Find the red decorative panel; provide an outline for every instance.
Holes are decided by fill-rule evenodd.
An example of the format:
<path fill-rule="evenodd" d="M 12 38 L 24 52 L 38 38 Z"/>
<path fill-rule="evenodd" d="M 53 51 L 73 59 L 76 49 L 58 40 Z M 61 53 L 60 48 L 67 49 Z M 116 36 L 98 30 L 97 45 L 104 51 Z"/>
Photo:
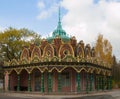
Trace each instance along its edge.
<path fill-rule="evenodd" d="M 21 60 L 25 58 L 25 59 L 29 59 L 30 54 L 29 56 L 29 50 L 26 48 L 24 48 L 21 55 Z"/>
<path fill-rule="evenodd" d="M 74 56 L 74 51 L 71 45 L 69 44 L 65 44 L 61 45 L 59 52 L 59 57 L 63 58 L 67 55 L 69 55 L 69 54 Z"/>
<path fill-rule="evenodd" d="M 38 56 L 40 59 L 41 55 L 41 51 L 40 48 L 36 46 L 36 48 L 35 46 L 32 52 L 31 57 L 34 58 L 34 56 Z"/>
<path fill-rule="evenodd" d="M 48 56 L 49 57 L 53 57 L 54 55 L 54 49 L 52 45 L 51 44 L 47 44 L 44 49 L 43 52 L 44 50 L 43 55 L 43 57 Z"/>
<path fill-rule="evenodd" d="M 80 44 L 79 44 L 77 48 L 77 56 L 82 57 L 84 57 L 84 50 Z"/>

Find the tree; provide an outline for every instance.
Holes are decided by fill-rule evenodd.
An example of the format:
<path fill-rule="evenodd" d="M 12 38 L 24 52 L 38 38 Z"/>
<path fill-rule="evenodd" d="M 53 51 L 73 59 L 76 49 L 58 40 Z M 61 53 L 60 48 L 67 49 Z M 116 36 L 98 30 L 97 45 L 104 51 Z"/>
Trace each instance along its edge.
<path fill-rule="evenodd" d="M 116 60 L 116 58 L 113 54 L 113 61 L 112 72 L 112 76 L 114 81 L 116 82 L 118 77 L 118 72 L 119 68 L 118 70 L 118 64 Z"/>
<path fill-rule="evenodd" d="M 103 35 L 99 34 L 95 45 L 96 55 L 98 57 L 105 62 L 106 62 L 112 65 L 113 64 L 112 51 L 112 46 L 108 40 L 103 38 Z"/>
<path fill-rule="evenodd" d="M 34 41 L 34 42 L 38 44 L 39 42 L 40 44 L 41 38 L 40 40 L 40 35 L 39 35 L 33 31 L 23 28 L 21 29 L 10 28 L 12 27 L 9 28 L 2 32 L 0 32 L 0 59 L 1 63 L 3 61 L 8 61 L 14 59 L 19 59 L 20 57 L 21 52 L 23 48 L 23 46 L 29 46 L 30 43 Z"/>

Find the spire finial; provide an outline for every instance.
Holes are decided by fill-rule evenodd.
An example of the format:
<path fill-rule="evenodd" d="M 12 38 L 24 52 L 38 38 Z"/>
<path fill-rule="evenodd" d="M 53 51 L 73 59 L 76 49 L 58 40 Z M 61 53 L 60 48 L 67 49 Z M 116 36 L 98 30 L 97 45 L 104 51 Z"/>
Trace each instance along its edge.
<path fill-rule="evenodd" d="M 61 22 L 61 15 L 60 8 L 60 4 L 59 6 L 59 22 Z"/>

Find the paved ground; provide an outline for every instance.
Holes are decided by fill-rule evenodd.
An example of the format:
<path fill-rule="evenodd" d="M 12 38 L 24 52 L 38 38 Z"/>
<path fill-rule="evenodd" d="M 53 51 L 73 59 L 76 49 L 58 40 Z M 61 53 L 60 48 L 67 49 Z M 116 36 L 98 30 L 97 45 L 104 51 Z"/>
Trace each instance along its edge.
<path fill-rule="evenodd" d="M 48 98 L 40 97 L 26 97 L 20 96 L 20 97 L 8 96 L 1 95 L 0 98 L 1 99 L 46 99 Z"/>
<path fill-rule="evenodd" d="M 119 90 L 115 90 L 108 93 L 110 95 L 114 98 L 112 99 L 120 99 L 120 88 Z"/>
<path fill-rule="evenodd" d="M 56 99 L 115 99 L 109 95 L 100 95 L 98 96 L 87 96 L 83 97 L 69 98 L 57 98 L 56 96 Z M 48 99 L 50 98 L 40 97 L 26 97 L 20 96 L 20 97 L 6 96 L 2 95 L 1 94 L 0 99 Z M 53 99 L 54 99 L 54 98 L 53 97 Z M 120 98 L 119 97 L 119 99 L 120 99 Z"/>
<path fill-rule="evenodd" d="M 45 95 L 33 94 L 29 94 L 21 93 L 23 94 L 19 93 L 0 93 L 0 99 L 120 99 L 120 90 L 115 90 L 108 92 L 104 92 L 92 94 L 88 94 L 78 95 Z"/>
<path fill-rule="evenodd" d="M 110 95 L 99 95 L 95 96 L 86 96 L 82 97 L 70 98 L 62 98 L 65 99 L 115 99 Z"/>

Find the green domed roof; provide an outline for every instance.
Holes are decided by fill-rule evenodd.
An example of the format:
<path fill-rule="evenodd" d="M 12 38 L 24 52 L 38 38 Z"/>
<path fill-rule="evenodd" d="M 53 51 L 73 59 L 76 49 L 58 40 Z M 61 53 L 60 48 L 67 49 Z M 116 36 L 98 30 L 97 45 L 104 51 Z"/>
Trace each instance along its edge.
<path fill-rule="evenodd" d="M 47 40 L 49 42 L 51 42 L 54 38 L 58 36 L 59 37 L 64 41 L 64 42 L 69 41 L 70 38 L 62 28 L 60 17 L 60 7 L 59 9 L 59 19 L 57 28 L 53 31 L 52 36 L 53 37 L 48 37 Z"/>

